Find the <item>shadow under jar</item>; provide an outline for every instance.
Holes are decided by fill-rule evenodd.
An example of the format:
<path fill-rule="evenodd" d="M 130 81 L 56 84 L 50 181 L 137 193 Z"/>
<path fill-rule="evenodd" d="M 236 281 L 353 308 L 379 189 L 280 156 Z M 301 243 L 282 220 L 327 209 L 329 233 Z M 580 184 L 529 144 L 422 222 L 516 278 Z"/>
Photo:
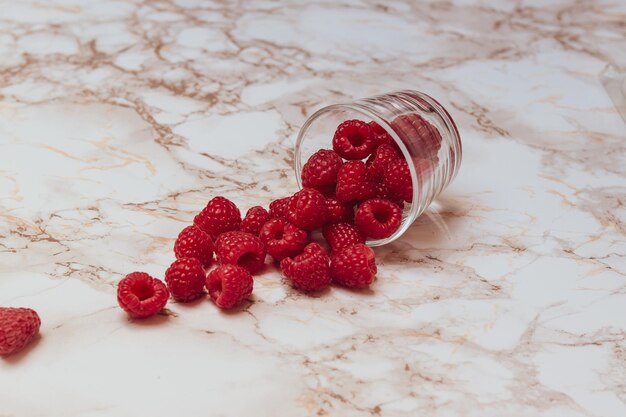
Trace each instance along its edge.
<path fill-rule="evenodd" d="M 357 119 L 366 122 L 375 122 L 394 140 L 408 164 L 412 186 L 412 197 L 404 206 L 401 226 L 392 234 L 385 239 L 368 240 L 368 246 L 380 246 L 398 239 L 455 177 L 460 166 L 462 155 L 461 140 L 455 124 L 449 114 L 435 99 L 419 91 L 406 90 L 365 98 L 342 104 L 336 104 L 325 107 L 314 113 L 304 124 L 299 133 L 295 149 L 295 168 L 298 185 L 302 189 L 301 171 L 303 166 L 312 154 L 321 149 L 332 149 L 333 135 L 338 126 L 346 120 Z"/>

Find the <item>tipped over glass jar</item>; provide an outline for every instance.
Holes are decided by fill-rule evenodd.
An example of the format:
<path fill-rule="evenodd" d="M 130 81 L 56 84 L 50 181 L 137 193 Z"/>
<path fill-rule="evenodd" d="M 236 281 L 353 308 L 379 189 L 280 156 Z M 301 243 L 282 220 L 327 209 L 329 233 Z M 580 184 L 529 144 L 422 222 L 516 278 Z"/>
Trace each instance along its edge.
<path fill-rule="evenodd" d="M 349 206 L 358 207 L 368 200 L 388 200 L 398 205 L 402 211 L 401 221 L 383 237 L 367 237 L 368 246 L 380 246 L 398 239 L 455 177 L 460 166 L 462 154 L 461 140 L 456 126 L 449 114 L 435 99 L 421 92 L 406 90 L 361 99 L 346 103 L 327 106 L 314 113 L 302 126 L 297 139 L 294 164 L 299 187 L 313 187 Z M 334 181 L 328 177 L 312 182 L 306 174 L 303 180 L 303 168 L 319 172 L 320 167 L 307 166 L 307 161 L 316 154 L 330 153 L 322 150 L 332 150 L 342 158 L 341 167 L 335 174 Z M 389 214 L 381 209 L 379 213 L 373 213 L 373 221 L 386 222 Z"/>

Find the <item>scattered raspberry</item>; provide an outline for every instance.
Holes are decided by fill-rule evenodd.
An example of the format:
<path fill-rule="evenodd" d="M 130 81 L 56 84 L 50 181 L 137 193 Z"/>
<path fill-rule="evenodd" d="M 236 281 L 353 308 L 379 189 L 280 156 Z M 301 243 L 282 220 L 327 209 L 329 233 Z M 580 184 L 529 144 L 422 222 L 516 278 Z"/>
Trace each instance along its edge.
<path fill-rule="evenodd" d="M 304 249 L 303 253 L 293 258 L 286 258 L 281 261 L 280 266 L 282 271 L 291 282 L 294 287 L 305 292 L 310 292 L 319 291 L 327 287 L 330 283 L 331 279 L 330 268 L 329 264 L 330 260 L 325 250 L 318 243 L 311 243 Z"/>
<path fill-rule="evenodd" d="M 203 293 L 206 276 L 201 262 L 195 258 L 180 258 L 173 262 L 169 268 L 165 271 L 165 281 L 171 294 L 177 301 L 186 302 L 194 300 L 200 297 Z"/>
<path fill-rule="evenodd" d="M 325 149 L 321 149 L 312 155 L 302 168 L 301 176 L 303 187 L 316 189 L 326 195 L 333 192 L 336 184 L 338 171 L 344 163 L 341 157 L 331 150 Z"/>
<path fill-rule="evenodd" d="M 283 197 L 285 198 L 278 199 L 271 202 L 269 206 L 269 219 L 276 218 L 285 218 L 285 209 L 291 197 Z"/>
<path fill-rule="evenodd" d="M 0 307 L 0 355 L 7 356 L 16 353 L 26 347 L 38 333 L 40 328 L 41 322 L 39 316 L 34 310 L 27 308 L 16 308 Z"/>
<path fill-rule="evenodd" d="M 335 224 L 331 224 L 324 227 L 322 232 L 325 239 L 333 251 L 337 251 L 357 243 L 365 243 L 365 237 L 361 231 L 353 224 L 349 223 L 337 223 Z"/>
<path fill-rule="evenodd" d="M 374 281 L 377 270 L 374 253 L 372 249 L 363 244 L 356 244 L 333 253 L 331 260 L 331 271 L 334 282 L 340 285 L 350 288 L 364 288 L 370 285 Z"/>
<path fill-rule="evenodd" d="M 191 225 L 182 230 L 177 239 L 174 245 L 174 252 L 177 259 L 184 258 L 196 258 L 206 267 L 210 265 L 213 261 L 214 243 L 210 236 L 195 225 Z"/>
<path fill-rule="evenodd" d="M 229 309 L 240 305 L 245 299 L 249 297 L 253 289 L 253 276 L 245 269 L 236 265 L 221 265 L 209 272 L 206 282 L 206 287 L 213 302 L 221 309 Z"/>
<path fill-rule="evenodd" d="M 438 130 L 433 125 L 417 114 L 408 114 L 397 117 L 392 121 L 391 126 L 398 134 L 414 151 L 416 157 L 427 159 L 436 157 L 442 142 L 442 138 Z"/>
<path fill-rule="evenodd" d="M 365 200 L 373 197 L 376 194 L 375 183 L 368 177 L 366 165 L 361 161 L 351 161 L 344 164 L 339 172 L 336 193 L 337 200 L 344 202 L 350 202 L 360 200 Z"/>
<path fill-rule="evenodd" d="M 402 219 L 402 211 L 399 206 L 388 200 L 378 199 L 372 199 L 361 204 L 357 209 L 355 216 L 355 224 L 363 234 L 372 239 L 382 239 L 391 236 L 400 226 Z"/>
<path fill-rule="evenodd" d="M 240 230 L 254 235 L 258 236 L 261 228 L 269 218 L 269 214 L 267 210 L 260 206 L 254 206 L 248 210 L 246 214 L 241 223 Z"/>
<path fill-rule="evenodd" d="M 291 257 L 301 253 L 308 242 L 308 233 L 305 231 L 293 225 L 284 219 L 271 219 L 262 226 L 259 237 L 266 245 L 267 253 L 271 255 L 275 260 L 279 261 L 287 257 Z"/>
<path fill-rule="evenodd" d="M 210 200 L 207 205 L 194 219 L 194 224 L 207 233 L 214 239 L 222 233 L 239 229 L 241 221 L 241 215 L 239 210 L 235 204 L 224 197 L 218 196 Z"/>
<path fill-rule="evenodd" d="M 387 144 L 397 148 L 397 146 L 394 140 L 390 134 L 381 126 L 375 121 L 370 121 L 369 126 L 371 127 L 376 145 L 380 145 Z"/>
<path fill-rule="evenodd" d="M 169 291 L 163 282 L 143 272 L 133 272 L 121 280 L 118 285 L 117 298 L 120 307 L 126 311 L 131 317 L 138 318 L 144 318 L 149 317 L 161 311 L 167 302 L 169 295 Z"/>
<path fill-rule="evenodd" d="M 373 132 L 369 124 L 359 120 L 347 120 L 339 125 L 334 135 L 332 143 L 334 151 L 340 156 L 348 160 L 358 160 L 367 157 L 374 149 L 376 145 Z"/>
<path fill-rule="evenodd" d="M 381 144 L 370 156 L 366 162 L 369 178 L 378 182 L 382 181 L 385 170 L 391 162 L 400 158 L 401 154 L 392 146 L 388 144 Z"/>
<path fill-rule="evenodd" d="M 407 162 L 403 159 L 390 162 L 385 171 L 383 183 L 387 189 L 395 198 L 405 200 L 403 201 L 411 202 L 413 197 L 413 188 L 411 176 Z"/>
<path fill-rule="evenodd" d="M 303 188 L 302 190 L 294 194 L 290 199 L 285 210 L 286 217 L 289 222 L 298 227 L 305 230 L 310 231 L 318 229 L 326 223 L 328 216 L 325 197 L 317 190 L 310 188 Z"/>
<path fill-rule="evenodd" d="M 338 201 L 335 197 L 330 197 L 326 199 L 326 205 L 328 212 L 328 218 L 327 223 L 352 222 L 354 218 L 354 205 L 351 203 L 345 203 Z"/>
<path fill-rule="evenodd" d="M 264 265 L 266 254 L 266 249 L 264 244 L 258 237 L 251 234 L 239 231 L 232 231 L 221 234 L 216 242 L 216 255 L 217 259 L 220 264 L 232 264 L 240 266 L 246 269 L 253 274 L 261 270 Z"/>

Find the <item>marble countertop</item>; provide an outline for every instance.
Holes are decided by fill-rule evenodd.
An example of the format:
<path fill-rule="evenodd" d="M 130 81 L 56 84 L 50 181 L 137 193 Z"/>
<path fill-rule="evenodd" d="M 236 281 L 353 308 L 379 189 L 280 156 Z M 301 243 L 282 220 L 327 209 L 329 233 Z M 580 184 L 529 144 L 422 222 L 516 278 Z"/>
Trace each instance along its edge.
<path fill-rule="evenodd" d="M 19 354 L 0 361 L 0 416 L 337 416 L 624 417 L 626 411 L 626 127 L 597 78 L 599 71 L 626 50 L 626 5 L 613 1 L 382 1 L 238 2 L 186 0 L 0 2 L 0 305 L 34 307 L 42 317 L 41 337 Z M 370 293 L 357 293 L 335 288 L 320 297 L 305 297 L 282 284 L 278 273 L 271 270 L 257 278 L 253 302 L 238 313 L 223 314 L 207 301 L 184 305 L 170 302 L 165 314 L 143 322 L 130 322 L 115 301 L 116 282 L 131 270 L 143 270 L 160 277 L 172 258 L 173 239 L 213 195 L 222 194 L 247 207 L 297 189 L 291 166 L 295 134 L 308 115 L 324 105 L 404 88 L 419 89 L 439 99 L 455 118 L 464 142 L 464 160 L 457 179 L 401 240 L 378 249 L 379 276 Z"/>

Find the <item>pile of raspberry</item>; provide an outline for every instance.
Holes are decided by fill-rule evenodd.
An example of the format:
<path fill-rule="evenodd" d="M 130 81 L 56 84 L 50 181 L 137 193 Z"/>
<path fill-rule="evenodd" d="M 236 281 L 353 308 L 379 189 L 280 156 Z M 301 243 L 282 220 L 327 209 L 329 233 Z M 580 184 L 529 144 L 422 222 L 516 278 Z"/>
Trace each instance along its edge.
<path fill-rule="evenodd" d="M 322 291 L 332 283 L 345 287 L 359 289 L 368 287 L 375 279 L 377 268 L 374 252 L 364 243 L 369 239 L 375 240 L 389 237 L 401 226 L 404 202 L 411 202 L 413 194 L 411 177 L 407 163 L 392 137 L 378 123 L 348 119 L 337 127 L 332 140 L 332 149 L 322 149 L 313 154 L 302 168 L 301 176 L 303 189 L 292 195 L 272 201 L 267 209 L 257 206 L 250 208 L 242 219 L 239 207 L 223 196 L 214 197 L 194 219 L 193 224 L 182 230 L 174 245 L 175 260 L 167 270 L 163 282 L 143 272 L 132 272 L 118 283 L 118 299 L 119 305 L 134 318 L 144 318 L 158 313 L 166 304 L 170 296 L 179 302 L 189 302 L 207 295 L 219 309 L 230 309 L 240 306 L 252 293 L 255 275 L 265 269 L 268 254 L 294 289 L 307 293 Z"/>

